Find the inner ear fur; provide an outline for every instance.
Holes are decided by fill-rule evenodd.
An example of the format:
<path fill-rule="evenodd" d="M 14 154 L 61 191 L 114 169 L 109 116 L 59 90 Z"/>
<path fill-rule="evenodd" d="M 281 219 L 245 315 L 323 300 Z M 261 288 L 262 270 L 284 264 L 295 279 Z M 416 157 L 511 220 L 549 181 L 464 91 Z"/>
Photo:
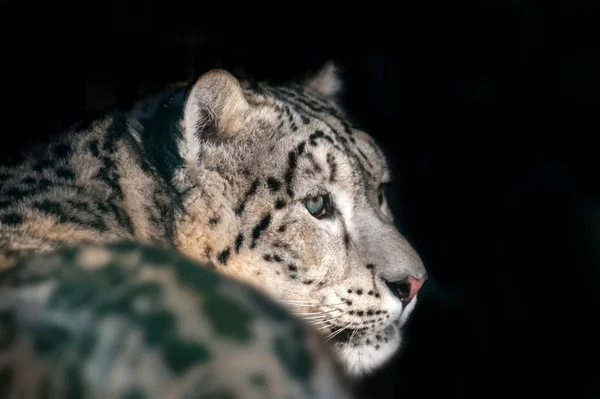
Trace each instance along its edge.
<path fill-rule="evenodd" d="M 186 134 L 190 134 L 201 140 L 217 139 L 222 136 L 227 137 L 233 136 L 242 130 L 244 123 L 245 116 L 249 110 L 250 106 L 244 96 L 239 81 L 227 71 L 216 69 L 206 73 L 199 78 L 190 91 L 185 107 L 184 116 L 184 123 Z"/>

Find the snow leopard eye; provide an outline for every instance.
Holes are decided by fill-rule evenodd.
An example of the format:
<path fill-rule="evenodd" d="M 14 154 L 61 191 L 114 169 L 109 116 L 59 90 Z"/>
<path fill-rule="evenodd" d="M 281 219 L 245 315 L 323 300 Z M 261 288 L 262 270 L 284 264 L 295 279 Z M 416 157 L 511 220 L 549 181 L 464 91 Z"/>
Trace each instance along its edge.
<path fill-rule="evenodd" d="M 327 214 L 327 198 L 322 195 L 314 197 L 308 198 L 305 202 L 306 208 L 315 218 L 320 219 L 324 218 Z"/>

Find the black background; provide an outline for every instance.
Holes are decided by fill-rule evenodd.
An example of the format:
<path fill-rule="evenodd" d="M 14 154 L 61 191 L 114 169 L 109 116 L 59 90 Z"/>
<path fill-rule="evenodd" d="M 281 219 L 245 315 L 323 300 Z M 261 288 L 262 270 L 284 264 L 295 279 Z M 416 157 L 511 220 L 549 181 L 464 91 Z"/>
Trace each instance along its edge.
<path fill-rule="evenodd" d="M 600 398 L 597 318 L 600 299 L 600 217 L 597 156 L 600 54 L 597 43 L 598 7 L 594 1 L 458 1 L 340 5 L 278 3 L 249 10 L 250 5 L 166 2 L 161 5 L 136 1 L 38 4 L 24 1 L 0 2 L 2 111 L 0 157 L 7 157 L 82 118 L 114 106 L 125 106 L 139 97 L 176 82 L 192 79 L 214 67 L 228 67 L 240 76 L 250 75 L 258 79 L 283 80 L 317 69 L 328 58 L 343 66 L 346 105 L 359 124 L 372 133 L 387 150 L 396 172 L 396 193 L 393 202 L 401 228 L 423 257 L 431 278 L 423 288 L 402 355 L 360 387 L 364 397 L 393 398 L 441 397 L 446 398 L 562 396 L 568 398 Z"/>

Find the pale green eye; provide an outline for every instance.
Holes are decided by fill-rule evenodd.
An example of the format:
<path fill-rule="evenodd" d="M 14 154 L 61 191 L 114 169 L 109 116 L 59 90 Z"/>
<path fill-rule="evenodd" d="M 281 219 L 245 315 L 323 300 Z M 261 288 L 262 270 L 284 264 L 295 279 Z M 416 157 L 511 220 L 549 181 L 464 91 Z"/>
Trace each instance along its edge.
<path fill-rule="evenodd" d="M 325 200 L 324 196 L 319 196 L 307 199 L 305 204 L 307 209 L 313 216 L 317 218 L 321 218 L 325 216 L 326 212 L 325 204 Z"/>

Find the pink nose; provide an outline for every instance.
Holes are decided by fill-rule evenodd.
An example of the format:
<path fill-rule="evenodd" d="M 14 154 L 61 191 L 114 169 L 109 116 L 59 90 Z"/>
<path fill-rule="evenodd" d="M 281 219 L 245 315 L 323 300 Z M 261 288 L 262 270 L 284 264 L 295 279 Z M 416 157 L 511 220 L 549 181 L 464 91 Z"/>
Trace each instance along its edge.
<path fill-rule="evenodd" d="M 384 280 L 386 285 L 394 295 L 401 299 L 405 306 L 409 304 L 414 298 L 423 285 L 427 278 L 427 275 L 425 275 L 419 279 L 410 276 L 400 281 L 396 282 L 392 282 Z"/>
<path fill-rule="evenodd" d="M 411 276 L 407 277 L 407 282 L 409 286 L 409 293 L 404 302 L 407 305 L 416 295 L 421 288 L 428 276 L 424 275 L 421 279 L 417 279 Z"/>

